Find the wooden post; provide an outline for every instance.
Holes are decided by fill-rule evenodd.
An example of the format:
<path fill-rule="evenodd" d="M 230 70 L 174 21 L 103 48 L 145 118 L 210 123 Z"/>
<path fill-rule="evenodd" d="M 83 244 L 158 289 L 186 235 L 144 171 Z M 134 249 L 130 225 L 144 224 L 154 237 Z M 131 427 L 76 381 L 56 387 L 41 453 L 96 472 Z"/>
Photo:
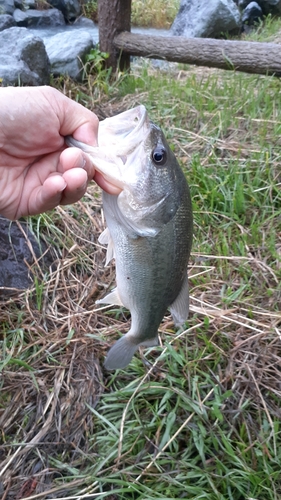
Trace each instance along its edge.
<path fill-rule="evenodd" d="M 124 54 L 121 52 L 114 46 L 113 41 L 114 37 L 120 33 L 125 31 L 130 32 L 131 18 L 131 0 L 98 0 L 98 15 L 99 37 L 99 47 L 101 51 L 109 53 L 109 57 L 105 62 L 106 67 L 112 67 L 112 72 L 116 71 L 118 66 L 121 70 L 129 69 L 130 65 L 130 56 L 128 53 Z"/>

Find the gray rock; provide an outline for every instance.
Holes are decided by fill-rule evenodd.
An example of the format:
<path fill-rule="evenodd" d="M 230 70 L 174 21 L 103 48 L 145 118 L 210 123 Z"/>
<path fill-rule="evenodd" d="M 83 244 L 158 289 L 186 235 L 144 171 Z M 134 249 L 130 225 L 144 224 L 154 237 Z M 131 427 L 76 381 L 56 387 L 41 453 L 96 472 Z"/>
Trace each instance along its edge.
<path fill-rule="evenodd" d="M 263 14 L 266 15 L 270 14 L 275 15 L 281 15 L 281 0 L 256 0 L 256 2 L 262 10 Z M 238 7 L 242 10 L 246 9 L 248 5 L 253 1 L 251 0 L 237 0 Z"/>
<path fill-rule="evenodd" d="M 77 18 L 73 24 L 73 25 L 77 27 L 78 25 L 79 27 L 92 28 L 96 26 L 96 24 L 92 20 L 83 16 Z"/>
<path fill-rule="evenodd" d="M 14 0 L 15 8 L 19 8 L 21 10 L 25 11 L 29 9 L 36 9 L 37 4 L 36 1 L 37 0 Z"/>
<path fill-rule="evenodd" d="M 28 245 L 29 242 L 38 260 L 46 249 L 46 245 L 42 241 L 39 245 L 36 239 L 29 229 L 26 222 L 19 222 L 21 223 L 12 222 L 0 216 L 0 287 L 5 288 L 0 291 L 1 296 L 9 295 L 11 291 L 6 288 L 14 288 L 22 290 L 27 288 L 32 285 L 33 281 L 32 276 L 25 261 L 31 266 L 34 262 L 33 257 Z M 41 260 L 41 265 L 46 267 L 52 262 L 51 255 L 49 254 Z M 25 237 L 18 225 L 19 224 L 27 237 Z"/>
<path fill-rule="evenodd" d="M 77 18 L 78 18 L 81 13 L 81 6 L 79 0 L 48 0 L 48 3 L 62 12 L 66 21 L 68 22 L 72 22 Z"/>
<path fill-rule="evenodd" d="M 25 85 L 44 85 L 49 83 L 50 79 L 50 62 L 48 58 L 44 44 L 42 39 L 29 33 L 26 28 L 13 27 L 0 32 L 0 73 L 3 85 L 18 85 L 19 83 Z"/>
<path fill-rule="evenodd" d="M 12 15 L 15 9 L 14 2 L 14 0 L 0 0 L 0 14 L 7 14 Z"/>
<path fill-rule="evenodd" d="M 15 22 L 13 16 L 6 14 L 2 14 L 4 15 L 0 15 L 0 31 L 2 31 L 11 27 L 15 26 L 16 23 Z"/>
<path fill-rule="evenodd" d="M 261 8 L 256 1 L 251 1 L 244 10 L 242 16 L 242 23 L 243 25 L 252 26 L 259 22 L 263 17 L 263 13 Z"/>
<path fill-rule="evenodd" d="M 64 25 L 65 21 L 63 16 L 61 12 L 57 9 L 41 10 L 42 11 L 32 9 L 26 10 L 28 11 L 23 11 L 19 9 L 15 9 L 13 16 L 17 25 L 22 27 L 57 26 Z"/>
<path fill-rule="evenodd" d="M 236 2 L 239 8 L 241 9 L 245 9 L 247 6 L 252 0 L 237 0 L 237 2 Z"/>
<path fill-rule="evenodd" d="M 171 33 L 175 36 L 198 37 L 214 37 L 219 36 L 223 33 L 235 31 L 239 30 L 241 25 L 240 12 L 233 0 L 181 0 L 179 11 L 171 28 Z"/>
<path fill-rule="evenodd" d="M 70 32 L 60 33 L 50 38 L 45 40 L 46 50 L 51 63 L 51 71 L 56 76 L 62 75 L 67 75 L 76 80 L 82 80 L 83 66 L 82 62 L 86 56 L 94 46 L 91 35 L 84 31 L 76 30 Z"/>

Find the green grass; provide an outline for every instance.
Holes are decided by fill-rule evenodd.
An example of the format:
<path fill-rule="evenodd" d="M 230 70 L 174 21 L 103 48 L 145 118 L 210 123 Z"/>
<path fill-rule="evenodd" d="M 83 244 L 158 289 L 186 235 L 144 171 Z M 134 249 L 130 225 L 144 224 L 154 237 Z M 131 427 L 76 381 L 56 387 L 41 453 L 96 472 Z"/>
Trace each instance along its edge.
<path fill-rule="evenodd" d="M 268 42 L 272 42 L 276 36 L 280 37 L 280 18 L 272 16 L 270 13 L 264 20 L 259 22 L 254 29 L 249 32 L 245 37 L 249 40 L 253 41 Z"/>
<path fill-rule="evenodd" d="M 32 290 L 15 299 L 1 303 L 2 382 L 0 397 L 0 418 L 3 450 L 10 455 L 2 457 L 4 489 L 9 487 L 8 500 L 14 497 L 29 478 L 36 478 L 36 489 L 27 498 L 49 498 L 42 491 L 54 490 L 56 498 L 127 500 L 173 499 L 206 500 L 279 500 L 281 496 L 281 391 L 280 387 L 281 371 L 280 305 L 281 301 L 281 121 L 280 80 L 267 77 L 171 65 L 170 70 L 162 73 L 144 61 L 114 86 L 108 88 L 107 103 L 101 103 L 105 112 L 117 112 L 141 103 L 147 107 L 150 117 L 161 126 L 185 173 L 191 189 L 195 222 L 193 252 L 190 262 L 190 318 L 181 330 L 175 330 L 167 314 L 160 328 L 162 346 L 144 350 L 145 365 L 138 354 L 126 369 L 108 373 L 99 367 L 110 344 L 129 329 L 128 315 L 120 309 L 97 311 L 94 301 L 114 279 L 114 268 L 102 269 L 104 254 L 97 244 L 97 236 L 101 231 L 100 200 L 92 187 L 82 203 L 59 209 L 50 214 L 30 219 L 33 230 L 55 244 L 58 268 L 43 277 L 39 274 Z M 47 432 L 31 448 L 27 446 L 43 428 Z M 83 88 L 76 99 L 88 104 Z"/>

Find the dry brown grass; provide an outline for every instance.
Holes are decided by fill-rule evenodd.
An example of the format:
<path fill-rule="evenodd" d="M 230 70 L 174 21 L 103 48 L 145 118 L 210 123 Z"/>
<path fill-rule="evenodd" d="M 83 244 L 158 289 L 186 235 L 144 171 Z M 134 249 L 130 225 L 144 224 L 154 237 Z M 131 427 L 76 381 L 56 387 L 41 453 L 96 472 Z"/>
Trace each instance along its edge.
<path fill-rule="evenodd" d="M 1 479 L 5 493 L 3 499 L 42 498 L 56 498 L 65 497 L 85 482 L 82 478 L 71 480 L 63 486 L 56 486 L 56 481 L 62 470 L 51 458 L 60 457 L 61 463 L 68 463 L 68 473 L 74 468 L 90 467 L 96 456 L 88 445 L 95 433 L 91 408 L 95 408 L 107 383 L 100 363 L 117 329 L 124 334 L 129 328 L 125 318 L 119 320 L 107 316 L 95 306 L 95 299 L 105 293 L 106 288 L 114 282 L 114 267 L 104 268 L 104 252 L 96 241 L 103 228 L 100 197 L 92 186 L 84 201 L 79 203 L 74 210 L 59 207 L 56 211 L 58 226 L 65 238 L 65 245 L 60 241 L 49 276 L 44 281 L 42 309 L 38 312 L 35 296 L 35 287 L 17 294 L 11 299 L 1 301 L 1 321 L 13 328 L 16 323 L 24 331 L 22 343 L 15 346 L 12 356 L 28 360 L 29 368 L 7 364 L 2 372 L 1 391 L 5 401 L 0 411 L 0 426 L 2 434 L 1 459 Z M 223 391 L 230 389 L 236 393 L 235 404 L 232 399 L 224 403 L 224 417 L 230 421 L 237 418 L 249 399 L 258 411 L 264 411 L 271 422 L 273 415 L 281 419 L 281 413 L 278 401 L 281 397 L 281 368 L 280 335 L 281 314 L 259 307 L 252 307 L 251 319 L 244 305 L 223 309 L 220 304 L 216 263 L 221 257 L 192 253 L 190 277 L 191 286 L 196 276 L 208 273 L 209 278 L 208 287 L 197 287 L 191 290 L 191 328 L 171 340 L 172 345 L 184 334 L 195 346 L 197 342 L 195 333 L 202 323 L 202 318 L 209 317 L 209 337 L 216 350 L 221 350 L 227 364 L 213 375 Z M 265 272 L 272 278 L 272 272 L 260 258 L 241 258 L 245 266 L 251 266 L 254 273 Z M 140 382 L 141 385 L 148 378 L 157 380 L 162 371 L 162 365 L 159 359 Z M 211 358 L 207 352 L 198 358 L 198 367 L 205 370 Z M 168 316 L 161 327 L 162 333 L 170 335 L 171 322 Z M 250 440 L 255 441 L 255 422 L 247 421 Z M 33 272 L 42 276 L 42 269 L 35 262 Z M 223 333 L 229 347 L 226 352 L 219 331 Z M 230 257 L 235 266 L 239 257 Z M 74 240 L 74 244 L 69 249 L 68 242 Z M 23 311 L 20 323 L 17 316 Z"/>
<path fill-rule="evenodd" d="M 49 462 L 49 455 L 60 455 L 62 460 L 66 457 L 73 466 L 77 460 L 83 465 L 88 449 L 88 437 L 94 433 L 91 409 L 95 407 L 105 387 L 99 361 L 108 345 L 101 337 L 101 331 L 110 327 L 106 318 L 95 306 L 95 298 L 102 293 L 114 278 L 113 268 L 103 268 L 104 253 L 96 240 L 102 229 L 100 197 L 96 198 L 96 188 L 92 187 L 87 195 L 85 204 L 80 202 L 77 207 L 77 219 L 67 209 L 60 207 L 56 210 L 61 234 L 65 241 L 53 241 L 54 258 L 48 277 L 44 277 L 39 263 L 35 261 L 32 272 L 43 280 L 44 285 L 42 305 L 39 311 L 35 287 L 16 293 L 8 300 L 2 299 L 0 317 L 2 323 L 13 330 L 17 324 L 23 333 L 20 343 L 15 343 L 13 350 L 7 350 L 4 355 L 28 360 L 28 365 L 16 368 L 8 361 L 1 374 L 1 393 L 0 426 L 2 433 L 1 460 L 1 479 L 7 493 L 6 498 L 24 498 L 35 492 L 39 493 L 52 488 L 54 479 L 58 473 Z M 90 333 L 97 336 L 94 340 L 86 336 Z M 68 241 L 76 242 L 68 248 Z"/>

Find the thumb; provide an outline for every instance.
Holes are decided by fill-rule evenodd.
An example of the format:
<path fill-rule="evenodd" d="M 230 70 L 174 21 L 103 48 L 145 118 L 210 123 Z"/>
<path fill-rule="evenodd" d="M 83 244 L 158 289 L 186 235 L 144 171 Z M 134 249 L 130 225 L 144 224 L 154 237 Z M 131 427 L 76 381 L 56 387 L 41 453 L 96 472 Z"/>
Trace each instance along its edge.
<path fill-rule="evenodd" d="M 49 99 L 51 105 L 55 110 L 59 119 L 60 127 L 59 131 L 62 136 L 73 135 L 76 139 L 93 146 L 97 145 L 98 128 L 99 120 L 95 114 L 80 104 L 67 97 L 57 90 L 52 88 L 51 90 L 53 95 L 49 95 L 45 96 Z M 46 88 L 47 93 L 50 88 Z"/>

